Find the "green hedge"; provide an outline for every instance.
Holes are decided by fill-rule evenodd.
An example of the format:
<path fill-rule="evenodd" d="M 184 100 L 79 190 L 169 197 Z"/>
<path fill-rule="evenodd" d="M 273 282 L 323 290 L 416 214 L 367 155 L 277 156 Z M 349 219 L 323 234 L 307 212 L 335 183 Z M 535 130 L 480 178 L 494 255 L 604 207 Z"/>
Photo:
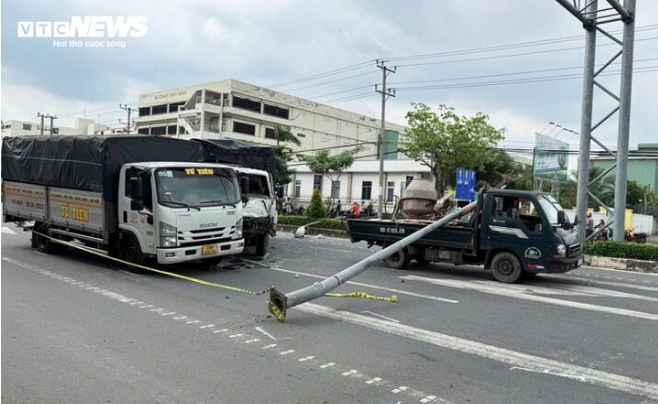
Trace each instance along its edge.
<path fill-rule="evenodd" d="M 596 242 L 584 248 L 584 254 L 591 255 L 609 257 L 635 259 L 653 261 L 658 261 L 658 246 L 646 244 L 628 243 L 621 243 L 609 241 L 603 242 Z"/>
<path fill-rule="evenodd" d="M 278 223 L 284 225 L 302 226 L 317 221 L 305 216 L 278 216 Z M 344 230 L 346 229 L 343 221 L 339 219 L 320 219 L 318 223 L 312 226 L 314 228 L 319 228 L 337 230 Z"/>

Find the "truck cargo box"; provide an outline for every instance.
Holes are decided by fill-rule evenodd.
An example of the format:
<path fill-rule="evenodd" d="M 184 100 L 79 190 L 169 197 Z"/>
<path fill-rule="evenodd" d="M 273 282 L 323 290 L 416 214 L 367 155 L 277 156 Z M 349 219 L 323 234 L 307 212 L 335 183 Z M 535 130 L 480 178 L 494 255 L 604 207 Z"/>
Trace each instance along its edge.
<path fill-rule="evenodd" d="M 10 181 L 102 193 L 104 201 L 114 201 L 117 197 L 120 168 L 126 163 L 150 161 L 203 162 L 203 152 L 200 143 L 164 137 L 132 135 L 134 136 L 49 136 L 5 137 L 2 142 L 2 178 L 6 181 Z"/>
<path fill-rule="evenodd" d="M 190 139 L 194 142 L 201 144 L 204 149 L 204 161 L 239 165 L 244 167 L 267 171 L 274 179 L 276 174 L 276 161 L 273 148 L 268 146 L 255 144 L 229 139 Z"/>

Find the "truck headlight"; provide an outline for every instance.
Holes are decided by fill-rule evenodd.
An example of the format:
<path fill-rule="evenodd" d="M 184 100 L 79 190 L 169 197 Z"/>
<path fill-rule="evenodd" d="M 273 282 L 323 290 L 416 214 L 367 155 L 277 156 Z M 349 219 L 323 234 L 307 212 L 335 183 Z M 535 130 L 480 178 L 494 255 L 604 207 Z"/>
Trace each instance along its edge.
<path fill-rule="evenodd" d="M 562 257 L 566 257 L 567 253 L 567 249 L 565 245 L 564 244 L 560 244 L 557 246 L 557 250 L 556 255 Z"/>
<path fill-rule="evenodd" d="M 233 239 L 238 239 L 243 238 L 243 218 L 240 218 L 236 223 L 236 229 Z"/>
<path fill-rule="evenodd" d="M 160 221 L 160 245 L 163 247 L 175 247 L 178 245 L 177 234 L 177 228 L 166 223 Z"/>

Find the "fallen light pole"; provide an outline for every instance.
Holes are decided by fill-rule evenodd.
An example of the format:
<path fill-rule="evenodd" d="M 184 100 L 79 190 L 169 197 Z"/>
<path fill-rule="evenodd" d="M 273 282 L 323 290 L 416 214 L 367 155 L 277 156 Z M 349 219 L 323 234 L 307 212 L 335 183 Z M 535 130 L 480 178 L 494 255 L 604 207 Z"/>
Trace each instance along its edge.
<path fill-rule="evenodd" d="M 287 309 L 320 297 L 356 276 L 378 261 L 387 257 L 397 252 L 415 242 L 424 236 L 447 223 L 464 215 L 475 209 L 477 205 L 477 200 L 467 205 L 455 212 L 445 216 L 433 223 L 417 231 L 361 261 L 322 281 L 290 293 L 285 295 L 277 290 L 273 286 L 270 290 L 270 300 L 268 306 L 269 311 L 281 322 L 285 322 Z"/>

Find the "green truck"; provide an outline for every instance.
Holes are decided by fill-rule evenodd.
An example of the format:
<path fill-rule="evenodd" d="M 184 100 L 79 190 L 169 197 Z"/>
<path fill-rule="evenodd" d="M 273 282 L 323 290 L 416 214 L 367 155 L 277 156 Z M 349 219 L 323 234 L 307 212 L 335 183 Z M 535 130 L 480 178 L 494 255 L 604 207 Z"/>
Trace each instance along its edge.
<path fill-rule="evenodd" d="M 419 263 L 436 262 L 446 262 L 458 265 L 481 265 L 491 270 L 495 280 L 506 283 L 512 283 L 539 273 L 563 273 L 580 267 L 584 261 L 581 245 L 572 224 L 568 222 L 564 210 L 552 196 L 538 192 L 498 189 L 493 189 L 479 195 L 476 205 L 460 218 L 434 230 L 410 245 L 399 250 L 384 260 L 387 265 L 395 269 L 406 269 L 412 259 Z M 370 246 L 375 245 L 386 247 L 425 227 L 434 221 L 429 219 L 397 219 L 387 220 L 349 219 L 347 223 L 348 233 L 352 242 L 366 241 Z"/>

